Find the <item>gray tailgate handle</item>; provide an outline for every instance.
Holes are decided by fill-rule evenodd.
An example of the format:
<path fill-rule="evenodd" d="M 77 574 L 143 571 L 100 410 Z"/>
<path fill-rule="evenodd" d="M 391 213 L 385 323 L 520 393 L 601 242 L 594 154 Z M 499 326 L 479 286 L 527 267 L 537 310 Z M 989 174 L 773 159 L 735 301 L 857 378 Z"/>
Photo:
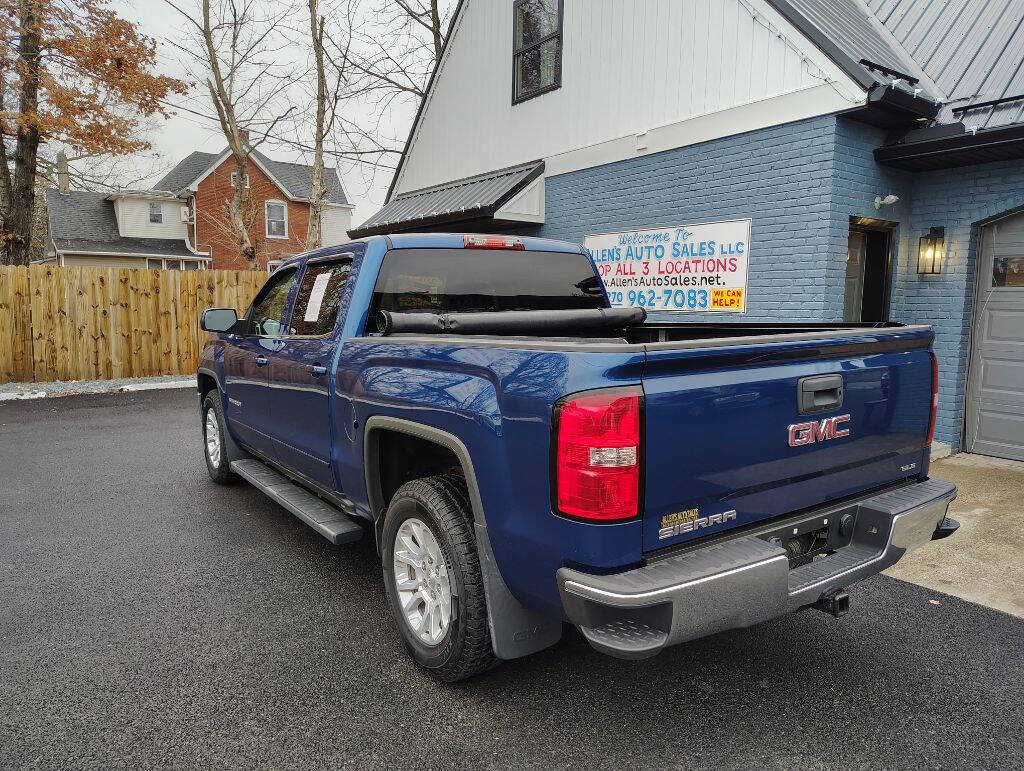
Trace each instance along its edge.
<path fill-rule="evenodd" d="M 841 408 L 843 401 L 843 378 L 841 374 L 833 374 L 801 378 L 798 383 L 798 410 L 800 414 L 823 412 Z"/>

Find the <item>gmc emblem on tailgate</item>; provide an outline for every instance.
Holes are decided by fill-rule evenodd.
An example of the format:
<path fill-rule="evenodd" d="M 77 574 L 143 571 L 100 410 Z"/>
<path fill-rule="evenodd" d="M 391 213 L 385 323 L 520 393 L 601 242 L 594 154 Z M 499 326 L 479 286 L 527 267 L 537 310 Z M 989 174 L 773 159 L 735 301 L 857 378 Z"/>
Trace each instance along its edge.
<path fill-rule="evenodd" d="M 848 436 L 851 430 L 844 428 L 839 428 L 840 424 L 848 422 L 851 416 L 847 414 L 843 415 L 825 418 L 819 421 L 814 421 L 792 424 L 788 427 L 788 444 L 794 447 Z"/>

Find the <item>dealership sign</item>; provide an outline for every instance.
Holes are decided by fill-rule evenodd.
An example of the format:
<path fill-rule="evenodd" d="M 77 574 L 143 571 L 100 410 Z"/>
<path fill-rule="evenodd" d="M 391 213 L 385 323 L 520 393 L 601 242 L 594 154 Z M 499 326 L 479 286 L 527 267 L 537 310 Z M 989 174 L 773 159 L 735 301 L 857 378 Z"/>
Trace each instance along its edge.
<path fill-rule="evenodd" d="M 652 311 L 701 312 L 745 312 L 751 220 L 745 219 L 585 236 L 584 245 L 592 256 L 614 307 L 643 307 Z"/>

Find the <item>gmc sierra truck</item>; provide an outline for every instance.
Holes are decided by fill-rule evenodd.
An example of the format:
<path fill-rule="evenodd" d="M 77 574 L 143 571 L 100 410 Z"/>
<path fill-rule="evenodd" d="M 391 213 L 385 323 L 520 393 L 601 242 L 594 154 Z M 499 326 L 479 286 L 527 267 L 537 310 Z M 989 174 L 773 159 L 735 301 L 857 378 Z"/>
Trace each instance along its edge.
<path fill-rule="evenodd" d="M 301 255 L 276 269 L 240 320 L 233 309 L 207 309 L 201 326 L 211 334 L 197 371 L 205 461 L 216 484 L 243 477 L 335 544 L 373 537 L 382 562 L 385 593 L 398 630 L 415 660 L 441 680 L 454 681 L 553 645 L 569 622 L 598 650 L 621 658 L 647 658 L 672 645 L 813 607 L 838 616 L 848 609 L 847 587 L 896 563 L 909 550 L 952 533 L 959 525 L 945 516 L 956 487 L 928 474 L 938 381 L 931 328 L 896 324 L 650 323 L 640 308 L 612 308 L 589 253 L 577 245 L 533 238 L 439 234 L 378 236 Z"/>

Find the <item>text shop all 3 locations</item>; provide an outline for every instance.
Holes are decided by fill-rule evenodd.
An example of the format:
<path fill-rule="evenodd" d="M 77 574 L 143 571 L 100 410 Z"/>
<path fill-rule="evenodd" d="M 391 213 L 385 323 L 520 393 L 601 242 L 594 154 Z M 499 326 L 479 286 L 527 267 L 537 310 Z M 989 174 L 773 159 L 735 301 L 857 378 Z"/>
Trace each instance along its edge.
<path fill-rule="evenodd" d="M 583 244 L 592 255 L 613 307 L 643 307 L 651 311 L 710 312 L 744 312 L 748 266 L 751 219 L 737 220 L 586 236 Z"/>

